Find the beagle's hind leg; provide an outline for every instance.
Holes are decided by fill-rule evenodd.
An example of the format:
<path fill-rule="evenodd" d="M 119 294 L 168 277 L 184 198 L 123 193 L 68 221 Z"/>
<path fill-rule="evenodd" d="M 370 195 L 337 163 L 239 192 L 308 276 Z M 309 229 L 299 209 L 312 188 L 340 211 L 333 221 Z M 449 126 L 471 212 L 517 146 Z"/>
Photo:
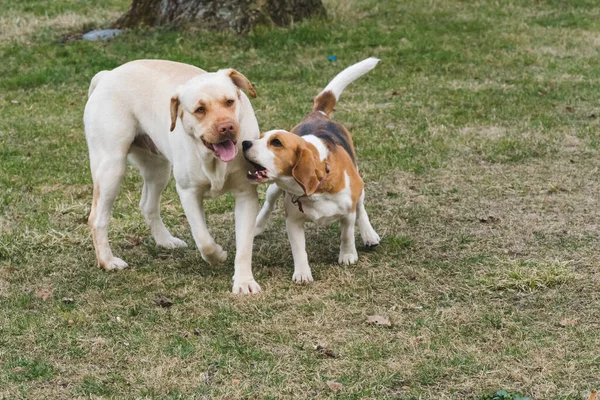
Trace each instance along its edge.
<path fill-rule="evenodd" d="M 355 233 L 354 228 L 356 220 L 356 213 L 351 213 L 342 218 L 340 222 L 341 224 L 341 238 L 340 251 L 338 260 L 338 264 L 347 265 L 355 264 L 358 260 L 358 256 L 356 248 L 354 235 Z"/>
<path fill-rule="evenodd" d="M 357 218 L 359 230 L 362 239 L 365 246 L 370 247 L 374 247 L 380 244 L 380 237 L 373 228 L 371 224 L 368 216 L 364 206 L 364 189 L 357 203 Z"/>

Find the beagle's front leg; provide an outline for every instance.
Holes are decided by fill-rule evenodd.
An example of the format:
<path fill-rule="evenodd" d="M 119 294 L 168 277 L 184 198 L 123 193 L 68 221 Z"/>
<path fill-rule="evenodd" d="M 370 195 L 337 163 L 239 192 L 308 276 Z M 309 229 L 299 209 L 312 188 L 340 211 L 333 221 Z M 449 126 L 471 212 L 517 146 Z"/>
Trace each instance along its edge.
<path fill-rule="evenodd" d="M 236 246 L 235 269 L 233 280 L 233 294 L 255 294 L 261 291 L 260 287 L 253 277 L 252 268 L 252 254 L 254 235 L 254 227 L 258 210 L 258 195 L 256 190 L 256 186 L 248 185 L 245 190 L 235 191 L 233 193 L 235 200 L 235 216 Z"/>
<path fill-rule="evenodd" d="M 283 192 L 276 184 L 271 184 L 268 188 L 266 194 L 266 200 L 258 216 L 256 221 L 255 234 L 259 235 L 263 233 L 265 229 L 270 216 L 274 210 L 275 204 L 278 198 Z"/>
<path fill-rule="evenodd" d="M 305 245 L 304 219 L 298 210 L 287 198 L 285 204 L 286 212 L 287 216 L 286 221 L 286 228 L 293 255 L 294 267 L 293 281 L 300 284 L 313 282 L 312 274 L 309 265 Z"/>

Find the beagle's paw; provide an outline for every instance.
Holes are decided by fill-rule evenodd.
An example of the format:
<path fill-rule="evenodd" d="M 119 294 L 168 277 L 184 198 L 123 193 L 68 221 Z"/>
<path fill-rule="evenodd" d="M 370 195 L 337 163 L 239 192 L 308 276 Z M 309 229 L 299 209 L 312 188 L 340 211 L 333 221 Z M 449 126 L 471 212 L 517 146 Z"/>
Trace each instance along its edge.
<path fill-rule="evenodd" d="M 362 231 L 360 233 L 362 239 L 365 246 L 370 247 L 375 247 L 379 245 L 381 240 L 379 235 L 372 229 L 368 230 Z"/>
<path fill-rule="evenodd" d="M 216 266 L 221 264 L 226 261 L 227 257 L 227 252 L 223 250 L 221 246 L 215 243 L 212 246 L 202 249 L 201 254 L 203 259 L 211 265 Z"/>
<path fill-rule="evenodd" d="M 182 240 L 178 238 L 171 236 L 169 237 L 160 239 L 156 239 L 156 242 L 157 246 L 162 247 L 168 249 L 182 248 L 187 247 L 187 244 Z"/>
<path fill-rule="evenodd" d="M 295 271 L 292 278 L 295 283 L 300 284 L 307 284 L 313 282 L 313 279 L 310 268 L 305 270 Z"/>
<path fill-rule="evenodd" d="M 253 279 L 236 279 L 234 276 L 233 280 L 233 284 L 232 293 L 236 295 L 241 294 L 245 295 L 256 294 L 260 293 L 261 289 L 257 282 Z"/>
<path fill-rule="evenodd" d="M 342 265 L 348 265 L 355 264 L 358 260 L 358 255 L 355 250 L 354 252 L 350 252 L 344 253 L 346 252 L 340 252 L 338 263 Z"/>
<path fill-rule="evenodd" d="M 103 268 L 107 271 L 114 270 L 120 270 L 124 269 L 128 267 L 128 264 L 123 260 L 117 257 L 113 257 L 110 261 L 106 262 L 101 262 L 100 265 Z"/>

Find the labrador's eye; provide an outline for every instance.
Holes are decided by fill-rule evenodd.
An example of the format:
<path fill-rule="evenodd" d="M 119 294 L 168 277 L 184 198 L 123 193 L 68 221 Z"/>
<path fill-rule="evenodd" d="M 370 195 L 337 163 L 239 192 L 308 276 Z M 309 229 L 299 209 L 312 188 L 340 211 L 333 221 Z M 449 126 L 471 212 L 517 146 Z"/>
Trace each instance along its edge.
<path fill-rule="evenodd" d="M 226 101 L 226 105 L 228 106 L 232 106 L 233 105 L 235 101 L 232 99 L 230 99 Z"/>
<path fill-rule="evenodd" d="M 201 106 L 197 108 L 195 112 L 196 113 L 204 113 L 206 111 L 205 107 Z"/>
<path fill-rule="evenodd" d="M 270 145 L 276 147 L 283 147 L 283 146 L 279 139 L 274 139 L 270 141 Z"/>

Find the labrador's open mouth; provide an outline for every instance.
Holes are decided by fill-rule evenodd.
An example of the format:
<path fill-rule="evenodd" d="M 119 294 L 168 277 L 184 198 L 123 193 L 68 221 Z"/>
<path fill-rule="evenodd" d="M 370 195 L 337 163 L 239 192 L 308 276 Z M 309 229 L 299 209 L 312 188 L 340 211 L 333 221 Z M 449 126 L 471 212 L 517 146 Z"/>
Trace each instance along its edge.
<path fill-rule="evenodd" d="M 237 153 L 236 143 L 229 139 L 223 141 L 218 143 L 208 143 L 202 139 L 203 144 L 215 154 L 220 160 L 224 162 L 228 162 L 234 159 Z"/>
<path fill-rule="evenodd" d="M 259 164 L 252 161 L 248 160 L 256 170 L 255 172 L 248 171 L 247 175 L 248 179 L 257 183 L 265 182 L 268 178 L 268 173 L 266 169 L 266 168 Z"/>

